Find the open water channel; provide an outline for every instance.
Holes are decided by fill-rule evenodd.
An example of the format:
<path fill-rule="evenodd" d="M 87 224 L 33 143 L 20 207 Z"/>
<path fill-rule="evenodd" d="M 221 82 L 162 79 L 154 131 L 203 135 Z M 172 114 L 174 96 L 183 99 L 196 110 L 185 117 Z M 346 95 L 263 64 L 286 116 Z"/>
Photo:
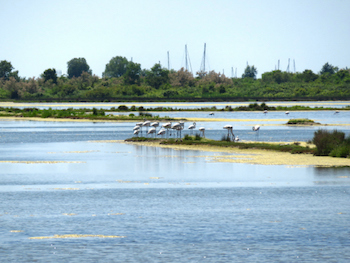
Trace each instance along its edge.
<path fill-rule="evenodd" d="M 215 162 L 215 156 L 225 153 L 168 149 L 129 144 L 116 141 L 131 137 L 135 123 L 128 122 L 116 123 L 13 121 L 0 120 L 0 256 L 1 262 L 248 262 L 348 262 L 350 258 L 350 168 L 321 168 L 310 166 L 259 165 Z M 318 127 L 287 127 L 283 125 L 289 118 L 306 117 L 327 125 L 321 128 L 342 130 L 349 135 L 350 112 L 344 110 L 337 114 L 330 111 L 292 112 L 287 117 L 284 112 L 254 113 L 217 113 L 213 116 L 201 112 L 155 113 L 161 116 L 209 118 L 196 125 L 206 127 L 206 137 L 220 139 L 225 132 L 223 125 L 231 123 L 234 127 L 234 133 L 244 140 L 279 141 L 310 140 Z M 260 133 L 254 133 L 250 128 L 256 124 L 262 125 Z M 232 123 L 221 119 L 237 120 Z M 211 117 L 221 121 L 208 121 Z M 185 129 L 184 134 L 191 132 Z"/>

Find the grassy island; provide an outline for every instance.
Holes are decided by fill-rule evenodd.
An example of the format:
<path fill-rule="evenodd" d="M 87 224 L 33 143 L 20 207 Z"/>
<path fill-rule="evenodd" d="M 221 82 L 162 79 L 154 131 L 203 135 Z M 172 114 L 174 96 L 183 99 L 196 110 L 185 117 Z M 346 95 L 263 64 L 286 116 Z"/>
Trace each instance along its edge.
<path fill-rule="evenodd" d="M 267 150 L 282 152 L 287 152 L 293 154 L 310 154 L 318 156 L 326 156 L 346 158 L 350 158 L 350 136 L 346 138 L 344 133 L 336 130 L 332 132 L 325 130 L 319 130 L 315 132 L 313 140 L 308 143 L 311 145 L 302 146 L 299 142 L 289 143 L 279 143 L 257 142 L 233 142 L 223 138 L 221 141 L 213 140 L 201 137 L 198 134 L 194 136 L 187 135 L 182 139 L 162 139 L 139 137 L 135 137 L 125 140 L 128 142 L 157 142 L 161 145 L 179 145 L 210 146 L 222 148 L 252 149 Z M 311 146 L 312 142 L 315 146 Z"/>
<path fill-rule="evenodd" d="M 183 139 L 160 139 L 156 138 L 134 137 L 124 141 L 131 142 L 157 142 L 162 145 L 196 145 L 201 146 L 203 145 L 229 148 L 248 149 L 271 150 L 283 152 L 288 152 L 294 154 L 314 154 L 316 150 L 312 147 L 308 146 L 301 146 L 299 142 L 289 143 L 278 143 L 256 142 L 232 142 L 225 140 L 220 141 L 203 138 L 197 135 L 193 136 L 186 135 Z"/>
<path fill-rule="evenodd" d="M 320 123 L 313 121 L 315 120 L 305 119 L 290 119 L 287 123 L 287 125 L 321 125 Z"/>
<path fill-rule="evenodd" d="M 139 112 L 138 115 L 131 113 L 128 115 L 120 115 L 106 114 L 105 110 L 93 108 L 94 109 L 75 109 L 71 108 L 59 110 L 49 108 L 49 109 L 27 108 L 22 109 L 16 108 L 4 108 L 0 107 L 0 117 L 35 118 L 53 118 L 60 119 L 93 120 L 119 121 L 137 121 L 142 120 L 146 118 L 151 121 L 153 120 L 160 121 L 164 121 L 175 120 L 167 116 L 160 118 L 159 115 L 153 115 L 150 113 Z"/>

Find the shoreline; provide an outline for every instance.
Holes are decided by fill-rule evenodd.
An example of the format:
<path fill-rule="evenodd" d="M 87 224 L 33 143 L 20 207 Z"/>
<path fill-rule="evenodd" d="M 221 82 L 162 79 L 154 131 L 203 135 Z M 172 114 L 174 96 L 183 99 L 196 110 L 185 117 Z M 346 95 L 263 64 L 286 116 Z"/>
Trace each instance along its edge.
<path fill-rule="evenodd" d="M 7 121 L 26 121 L 59 122 L 110 122 L 108 123 L 128 122 L 132 123 L 134 122 L 138 122 L 141 120 L 118 120 L 98 119 L 92 120 L 94 119 L 87 119 L 57 118 L 52 118 L 30 117 L 22 117 L 4 116 L 0 116 L 0 120 Z M 260 121 L 270 122 L 279 121 L 288 121 L 288 119 L 235 119 L 213 118 L 186 118 L 185 122 L 234 122 L 250 122 L 257 123 Z M 263 124 L 259 126 L 285 126 L 298 127 L 319 126 L 350 126 L 350 123 L 348 124 L 302 124 L 304 125 L 298 124 L 279 124 L 273 123 L 275 124 Z M 184 118 L 178 117 L 172 118 L 176 121 L 180 120 L 184 120 Z M 153 120 L 161 122 L 166 120 L 160 120 Z"/>
<path fill-rule="evenodd" d="M 123 142 L 128 144 L 145 146 L 150 147 L 170 148 L 176 150 L 192 150 L 206 152 L 226 153 L 230 153 L 230 155 L 217 155 L 213 156 L 207 155 L 199 156 L 208 159 L 208 162 L 244 163 L 248 164 L 265 165 L 284 165 L 294 167 L 303 166 L 326 167 L 350 167 L 350 158 L 337 158 L 326 156 L 316 156 L 309 154 L 294 154 L 269 150 L 251 149 L 243 149 L 204 145 L 163 145 L 158 142 Z"/>

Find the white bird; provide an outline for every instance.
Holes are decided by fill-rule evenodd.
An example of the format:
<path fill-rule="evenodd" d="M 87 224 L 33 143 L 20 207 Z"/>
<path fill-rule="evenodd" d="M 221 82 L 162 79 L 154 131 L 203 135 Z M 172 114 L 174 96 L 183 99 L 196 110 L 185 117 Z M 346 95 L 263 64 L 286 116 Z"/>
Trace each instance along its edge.
<path fill-rule="evenodd" d="M 265 114 L 268 113 L 267 109 L 266 111 L 265 109 L 263 113 Z"/>
<path fill-rule="evenodd" d="M 151 122 L 149 121 L 144 120 L 143 124 L 142 122 L 142 127 L 147 127 L 147 131 L 146 129 L 148 135 L 148 127 L 149 127 Z"/>
<path fill-rule="evenodd" d="M 170 127 L 171 129 L 172 122 L 169 122 L 164 124 L 163 123 L 162 128 L 163 128 L 167 130 L 167 136 L 169 132 Z"/>
<path fill-rule="evenodd" d="M 159 130 L 159 133 L 158 131 L 157 135 L 161 135 L 161 136 L 165 134 L 166 132 L 166 130 L 162 128 L 163 129 Z"/>
<path fill-rule="evenodd" d="M 196 127 L 196 122 L 192 122 L 194 123 L 192 124 L 187 128 L 190 129 L 192 132 L 193 134 L 193 131 Z"/>
<path fill-rule="evenodd" d="M 167 129 L 171 128 L 172 122 L 169 122 L 162 125 L 162 127 L 166 129 Z"/>
<path fill-rule="evenodd" d="M 155 128 L 159 126 L 159 122 L 154 122 L 150 124 L 150 126 L 155 127 Z"/>
<path fill-rule="evenodd" d="M 222 128 L 225 129 L 229 130 L 228 131 L 228 138 L 230 138 L 230 133 L 231 131 L 232 139 L 234 142 L 235 137 L 233 133 L 233 126 L 231 125 L 226 125 Z"/>
<path fill-rule="evenodd" d="M 143 123 L 144 122 L 139 122 L 135 124 L 137 125 L 135 126 L 140 126 L 141 127 Z"/>
<path fill-rule="evenodd" d="M 140 129 L 136 129 L 136 131 L 135 129 L 133 134 L 138 136 L 138 135 L 140 131 Z"/>
<path fill-rule="evenodd" d="M 336 109 L 335 114 L 338 114 L 340 112 L 337 110 Z"/>
<path fill-rule="evenodd" d="M 285 114 L 287 115 L 291 112 L 288 111 L 286 111 Z"/>
<path fill-rule="evenodd" d="M 140 126 L 136 126 L 132 129 L 135 131 L 136 130 L 140 130 L 141 129 Z"/>
<path fill-rule="evenodd" d="M 202 135 L 205 139 L 205 128 L 204 127 L 200 127 L 199 129 L 200 133 L 204 134 Z"/>
<path fill-rule="evenodd" d="M 156 134 L 156 128 L 153 127 L 151 128 L 150 129 L 147 133 L 148 134 L 152 134 L 152 133 Z"/>
<path fill-rule="evenodd" d="M 181 139 L 182 135 L 181 137 L 181 132 L 184 128 L 184 123 L 180 121 L 179 125 L 180 124 L 181 125 L 176 126 L 175 130 L 176 128 L 176 130 L 179 134 L 179 138 Z"/>
<path fill-rule="evenodd" d="M 256 125 L 252 127 L 253 132 L 254 131 L 258 131 L 260 129 L 260 125 Z"/>
<path fill-rule="evenodd" d="M 171 129 L 178 131 L 177 132 L 177 134 L 179 130 L 181 130 L 183 122 L 182 124 L 180 123 L 176 123 L 172 125 Z"/>
<path fill-rule="evenodd" d="M 236 136 L 234 140 L 236 142 L 238 142 L 240 140 L 238 136 Z"/>
<path fill-rule="evenodd" d="M 210 116 L 214 115 L 214 112 L 210 112 L 209 115 L 212 115 Z"/>
<path fill-rule="evenodd" d="M 139 126 L 140 127 L 141 135 L 142 133 L 142 126 L 143 122 L 139 122 L 135 124 L 137 125 L 135 126 Z"/>

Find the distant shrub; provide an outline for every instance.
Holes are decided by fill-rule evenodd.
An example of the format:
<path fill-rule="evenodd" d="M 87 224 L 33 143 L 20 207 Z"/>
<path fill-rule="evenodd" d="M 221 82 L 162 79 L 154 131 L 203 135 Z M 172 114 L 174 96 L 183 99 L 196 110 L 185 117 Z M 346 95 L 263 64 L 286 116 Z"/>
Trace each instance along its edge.
<path fill-rule="evenodd" d="M 335 130 L 332 132 L 330 132 L 326 130 L 320 129 L 314 133 L 313 143 L 316 145 L 317 149 L 315 155 L 326 156 L 330 154 L 330 153 L 344 142 L 345 135 L 344 132 L 342 132 Z M 336 154 L 335 152 L 332 154 Z"/>
<path fill-rule="evenodd" d="M 307 119 L 291 119 L 286 123 L 289 124 L 316 124 L 313 120 Z"/>
<path fill-rule="evenodd" d="M 191 136 L 187 134 L 184 136 L 184 140 L 192 141 L 193 140 L 192 136 Z"/>
<path fill-rule="evenodd" d="M 130 109 L 128 107 L 124 105 L 120 105 L 118 108 L 118 110 L 123 111 L 127 111 Z"/>
<path fill-rule="evenodd" d="M 93 113 L 91 113 L 95 116 L 100 115 L 105 116 L 105 111 L 101 109 L 102 110 L 99 110 L 95 108 L 93 108 Z"/>
<path fill-rule="evenodd" d="M 198 132 L 197 134 L 196 132 L 195 137 L 194 139 L 198 141 L 200 141 L 202 138 Z"/>
<path fill-rule="evenodd" d="M 150 117 L 152 117 L 152 114 L 150 113 L 139 112 L 139 116 Z"/>

